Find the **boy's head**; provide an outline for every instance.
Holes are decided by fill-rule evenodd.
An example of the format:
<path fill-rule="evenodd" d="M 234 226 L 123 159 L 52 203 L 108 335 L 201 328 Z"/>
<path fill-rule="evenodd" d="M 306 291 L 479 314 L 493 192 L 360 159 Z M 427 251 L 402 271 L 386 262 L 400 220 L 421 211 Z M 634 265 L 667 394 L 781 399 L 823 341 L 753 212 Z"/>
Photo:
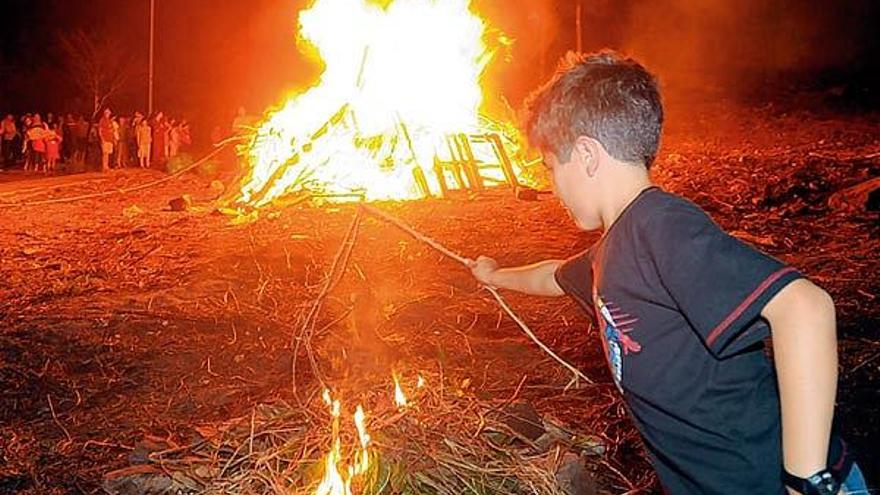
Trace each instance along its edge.
<path fill-rule="evenodd" d="M 589 55 L 567 54 L 554 77 L 531 96 L 527 104 L 529 112 L 526 129 L 530 143 L 542 151 L 547 165 L 552 171 L 557 194 L 583 228 L 599 228 L 597 199 L 611 190 L 627 186 L 620 183 L 647 172 L 657 153 L 663 118 L 663 110 L 655 77 L 637 62 L 613 52 L 606 51 Z"/>

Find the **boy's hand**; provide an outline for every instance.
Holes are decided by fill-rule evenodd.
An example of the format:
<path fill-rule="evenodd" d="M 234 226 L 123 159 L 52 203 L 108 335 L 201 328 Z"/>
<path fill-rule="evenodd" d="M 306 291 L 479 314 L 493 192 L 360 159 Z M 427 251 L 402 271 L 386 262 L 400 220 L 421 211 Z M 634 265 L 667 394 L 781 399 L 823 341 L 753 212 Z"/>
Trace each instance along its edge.
<path fill-rule="evenodd" d="M 548 260 L 525 266 L 501 268 L 494 259 L 484 256 L 480 256 L 474 261 L 469 261 L 468 265 L 471 269 L 473 276 L 481 283 L 489 287 L 513 290 L 531 295 L 546 296 L 561 296 L 565 294 L 555 279 L 555 272 L 562 262 L 557 260 Z"/>
<path fill-rule="evenodd" d="M 494 286 L 493 276 L 495 275 L 499 268 L 498 264 L 494 259 L 484 256 L 479 256 L 475 261 L 471 261 L 469 265 L 474 276 L 481 283 L 488 286 Z"/>

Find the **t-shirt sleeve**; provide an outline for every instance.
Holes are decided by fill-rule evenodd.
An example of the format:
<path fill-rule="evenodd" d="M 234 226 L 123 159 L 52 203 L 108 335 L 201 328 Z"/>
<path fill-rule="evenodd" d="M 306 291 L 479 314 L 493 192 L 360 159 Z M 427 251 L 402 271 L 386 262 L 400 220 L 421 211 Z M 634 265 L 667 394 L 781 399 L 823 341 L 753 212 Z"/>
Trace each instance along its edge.
<path fill-rule="evenodd" d="M 736 354 L 769 336 L 769 327 L 760 315 L 766 304 L 785 286 L 802 275 L 797 270 L 727 234 L 696 205 L 682 201 L 681 204 L 666 205 L 655 213 L 645 229 L 648 247 L 662 283 L 684 316 L 713 354 L 720 358 Z"/>
<path fill-rule="evenodd" d="M 555 278 L 557 283 L 567 295 L 576 300 L 579 304 L 589 315 L 593 315 L 592 296 L 591 297 L 593 280 L 592 269 L 592 261 L 594 246 L 566 260 L 557 269 L 555 273 Z"/>

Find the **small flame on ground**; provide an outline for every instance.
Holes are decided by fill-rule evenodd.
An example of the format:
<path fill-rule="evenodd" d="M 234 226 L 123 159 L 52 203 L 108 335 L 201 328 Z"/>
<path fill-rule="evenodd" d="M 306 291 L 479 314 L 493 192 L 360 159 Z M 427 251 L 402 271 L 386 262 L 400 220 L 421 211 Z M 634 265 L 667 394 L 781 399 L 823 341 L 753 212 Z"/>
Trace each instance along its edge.
<path fill-rule="evenodd" d="M 371 438 L 366 428 L 366 416 L 362 405 L 358 405 L 352 418 L 358 434 L 360 449 L 355 455 L 354 464 L 349 466 L 344 470 L 346 476 L 341 475 L 340 466 L 342 459 L 340 429 L 341 404 L 338 399 L 333 399 L 328 389 L 324 389 L 322 396 L 323 401 L 329 406 L 332 417 L 332 447 L 326 456 L 324 465 L 325 471 L 323 477 L 313 495 L 352 495 L 351 487 L 354 477 L 366 473 L 370 466 L 369 446 Z"/>
<path fill-rule="evenodd" d="M 349 482 L 343 479 L 337 468 L 341 455 L 341 447 L 339 438 L 336 438 L 334 442 L 333 447 L 327 455 L 325 465 L 326 465 L 324 477 L 315 492 L 315 495 L 351 495 Z"/>
<path fill-rule="evenodd" d="M 361 404 L 357 406 L 353 415 L 353 420 L 357 433 L 360 447 L 354 455 L 353 462 L 340 472 L 342 460 L 340 433 L 341 401 L 333 398 L 329 389 L 324 389 L 322 393 L 322 400 L 329 407 L 332 417 L 332 446 L 325 458 L 324 467 L 324 476 L 312 495 L 352 495 L 352 482 L 356 476 L 365 474 L 370 469 L 370 454 L 369 450 L 371 439 L 366 427 L 366 414 Z M 399 409 L 407 406 L 408 400 L 402 389 L 397 373 L 393 373 L 394 391 L 394 400 Z M 421 388 L 425 386 L 425 379 L 419 374 L 417 378 L 416 388 Z"/>
<path fill-rule="evenodd" d="M 365 423 L 365 414 L 361 405 L 358 405 L 354 415 L 354 422 L 357 430 L 361 448 L 352 474 L 360 474 L 366 472 L 369 467 L 369 457 L 368 446 L 371 439 L 369 434 L 367 433 Z"/>
<path fill-rule="evenodd" d="M 400 408 L 407 407 L 407 398 L 402 389 L 399 382 L 397 375 L 393 373 L 394 389 L 394 396 L 395 404 Z"/>
<path fill-rule="evenodd" d="M 341 409 L 340 401 L 332 398 L 328 389 L 324 389 L 322 396 L 323 401 L 330 407 L 332 418 L 333 416 L 332 430 L 333 445 L 325 460 L 325 473 L 321 482 L 315 491 L 315 495 L 350 495 L 350 480 L 344 480 L 338 469 L 338 465 L 341 459 L 341 444 L 339 436 L 339 420 Z"/>

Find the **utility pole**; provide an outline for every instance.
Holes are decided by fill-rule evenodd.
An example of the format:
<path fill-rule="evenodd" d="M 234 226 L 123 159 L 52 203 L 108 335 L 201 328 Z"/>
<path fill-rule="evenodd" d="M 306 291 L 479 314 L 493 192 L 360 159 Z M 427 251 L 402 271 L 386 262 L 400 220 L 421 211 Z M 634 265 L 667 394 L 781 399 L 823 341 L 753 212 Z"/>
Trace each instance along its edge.
<path fill-rule="evenodd" d="M 579 54 L 583 52 L 582 27 L 582 0 L 577 0 L 575 17 L 576 17 L 575 27 L 576 29 L 576 50 Z"/>
<path fill-rule="evenodd" d="M 147 116 L 152 115 L 153 111 L 153 97 L 154 89 L 153 91 L 154 71 L 154 37 L 155 15 L 155 0 L 150 0 L 150 25 L 149 48 L 148 88 L 148 109 Z"/>

